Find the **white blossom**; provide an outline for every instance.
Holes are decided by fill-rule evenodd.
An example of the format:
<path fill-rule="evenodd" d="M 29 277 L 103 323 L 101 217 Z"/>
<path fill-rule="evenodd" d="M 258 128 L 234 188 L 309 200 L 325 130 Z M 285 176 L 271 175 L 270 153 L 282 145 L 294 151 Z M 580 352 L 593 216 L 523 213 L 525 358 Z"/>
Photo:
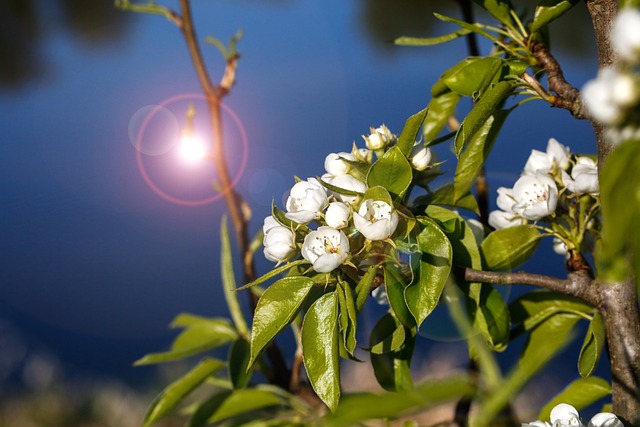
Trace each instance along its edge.
<path fill-rule="evenodd" d="M 344 159 L 352 161 L 356 160 L 355 156 L 352 153 L 340 152 L 338 153 L 331 153 L 327 155 L 324 162 L 324 166 L 327 173 L 333 176 L 341 175 L 348 173 L 351 169 L 351 165 L 344 160 Z"/>
<path fill-rule="evenodd" d="M 522 427 L 552 427 L 551 424 L 545 421 L 535 420 L 537 421 L 535 421 L 528 423 L 522 423 Z"/>
<path fill-rule="evenodd" d="M 325 188 L 314 178 L 310 178 L 306 181 L 301 181 L 295 184 L 292 188 L 286 203 L 286 208 L 287 212 L 285 215 L 287 218 L 300 224 L 306 224 L 318 217 L 320 213 L 328 205 L 328 198 Z"/>
<path fill-rule="evenodd" d="M 389 305 L 389 301 L 385 286 L 379 286 L 371 292 L 371 294 L 374 299 L 378 304 L 383 305 Z"/>
<path fill-rule="evenodd" d="M 581 423 L 578 411 L 572 406 L 568 404 L 562 403 L 553 408 L 550 414 L 550 419 L 551 423 L 554 427 L 567 426 L 583 426 L 583 424 Z"/>
<path fill-rule="evenodd" d="M 572 169 L 570 175 L 564 171 L 562 173 L 562 179 L 563 183 L 568 190 L 577 194 L 590 194 L 595 195 L 599 194 L 598 168 L 594 160 L 588 157 L 578 157 L 575 164 Z"/>
<path fill-rule="evenodd" d="M 399 218 L 397 212 L 387 203 L 383 201 L 367 199 L 361 205 L 358 211 L 353 213 L 354 224 L 357 230 L 366 238 L 370 240 L 382 240 L 390 237 L 397 227 Z"/>
<path fill-rule="evenodd" d="M 602 412 L 593 416 L 589 422 L 587 427 L 623 427 L 623 423 L 613 414 L 608 412 Z"/>
<path fill-rule="evenodd" d="M 268 228 L 264 235 L 263 241 L 264 249 L 263 251 L 265 256 L 269 261 L 276 262 L 281 262 L 290 259 L 296 252 L 295 237 L 293 232 L 289 228 L 279 225 L 275 225 Z M 265 218 L 265 226 L 267 221 Z"/>
<path fill-rule="evenodd" d="M 348 224 L 349 220 L 351 211 L 348 205 L 344 203 L 340 202 L 331 202 L 328 207 L 325 214 L 325 220 L 328 226 L 338 229 L 345 228 Z"/>
<path fill-rule="evenodd" d="M 530 174 L 541 173 L 545 174 L 552 171 L 554 164 L 562 169 L 566 169 L 569 164 L 569 159 L 570 149 L 560 143 L 554 138 L 550 138 L 548 142 L 546 152 L 538 151 L 540 150 L 533 150 L 526 163 L 524 168 L 524 172 Z"/>
<path fill-rule="evenodd" d="M 358 148 L 354 142 L 353 147 L 351 153 L 355 158 L 358 161 L 364 162 L 370 164 L 372 163 L 373 157 L 373 152 L 367 148 Z"/>
<path fill-rule="evenodd" d="M 348 174 L 339 175 L 332 178 L 329 183 L 335 187 L 349 191 L 360 193 L 364 193 L 367 188 L 365 183 Z M 358 200 L 358 196 L 353 195 L 343 194 L 339 192 L 334 192 L 334 194 L 338 200 L 344 202 L 342 203 L 351 204 Z"/>
<path fill-rule="evenodd" d="M 381 127 L 375 128 L 370 128 L 371 135 L 367 136 L 363 135 L 367 148 L 374 151 L 383 149 L 392 143 L 397 137 L 384 125 L 379 126 Z"/>
<path fill-rule="evenodd" d="M 433 151 L 429 147 L 425 147 L 422 143 L 416 143 L 413 147 L 411 152 L 409 158 L 411 165 L 415 170 L 419 171 L 423 171 L 429 167 L 433 163 L 437 162 L 437 157 Z"/>
<path fill-rule="evenodd" d="M 512 208 L 513 212 L 526 219 L 536 221 L 554 213 L 556 208 L 558 197 L 558 191 L 555 182 L 548 176 L 541 174 L 523 175 L 516 182 L 513 188 L 513 196 L 516 202 Z"/>
<path fill-rule="evenodd" d="M 270 229 L 276 227 L 276 226 L 280 226 L 282 225 L 277 222 L 277 221 L 272 215 L 265 217 L 265 218 L 263 222 L 263 233 L 266 234 Z"/>
<path fill-rule="evenodd" d="M 586 83 L 581 92 L 582 99 L 587 110 L 594 119 L 603 124 L 608 125 L 615 125 L 620 123 L 624 118 L 624 111 L 621 105 L 617 103 L 613 95 L 615 83 L 619 72 L 612 68 L 603 68 L 600 72 L 599 77 Z"/>
<path fill-rule="evenodd" d="M 499 210 L 495 210 L 490 213 L 488 219 L 489 225 L 496 229 L 502 229 L 511 227 L 523 224 L 524 220 L 518 215 L 514 213 Z"/>
<path fill-rule="evenodd" d="M 566 244 L 560 239 L 556 237 L 553 238 L 552 248 L 555 253 L 559 255 L 563 256 L 568 259 L 569 257 L 568 249 Z"/>
<path fill-rule="evenodd" d="M 612 45 L 617 54 L 624 60 L 631 63 L 637 63 L 640 59 L 640 33 L 637 28 L 640 28 L 640 11 L 635 8 L 625 8 L 618 13 L 612 27 L 610 35 Z"/>
<path fill-rule="evenodd" d="M 348 258 L 350 248 L 348 239 L 343 232 L 334 228 L 327 226 L 322 226 L 307 235 L 304 240 L 301 251 L 303 258 L 310 262 L 314 270 L 321 273 L 328 273 L 332 271 L 342 264 Z"/>

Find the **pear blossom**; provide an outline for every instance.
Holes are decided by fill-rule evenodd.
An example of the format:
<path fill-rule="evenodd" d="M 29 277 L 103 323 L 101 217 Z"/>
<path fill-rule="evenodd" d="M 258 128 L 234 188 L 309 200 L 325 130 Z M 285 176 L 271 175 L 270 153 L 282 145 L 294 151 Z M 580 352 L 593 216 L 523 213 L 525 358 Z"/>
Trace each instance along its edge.
<path fill-rule="evenodd" d="M 552 248 L 555 253 L 559 255 L 563 256 L 568 259 L 569 258 L 569 254 L 567 246 L 562 240 L 557 237 L 553 238 Z"/>
<path fill-rule="evenodd" d="M 325 220 L 328 226 L 338 229 L 345 228 L 348 224 L 349 220 L 351 211 L 348 205 L 344 203 L 340 202 L 331 202 L 328 207 L 325 214 Z"/>
<path fill-rule="evenodd" d="M 409 160 L 412 167 L 416 170 L 420 172 L 426 170 L 431 165 L 438 162 L 438 158 L 435 152 L 430 148 L 425 146 L 421 143 L 416 143 L 413 147 L 411 152 L 409 156 Z"/>
<path fill-rule="evenodd" d="M 333 177 L 328 181 L 325 180 L 323 175 L 323 180 L 338 188 L 353 192 L 362 193 L 366 191 L 367 187 L 365 183 L 348 174 L 344 174 Z M 338 192 L 334 192 L 335 197 L 340 201 L 347 204 L 353 204 L 359 197 L 354 195 L 342 194 Z"/>
<path fill-rule="evenodd" d="M 344 160 L 356 161 L 355 155 L 351 153 L 341 152 L 338 153 L 331 153 L 325 157 L 324 166 L 328 174 L 335 176 L 345 174 L 349 172 L 352 166 Z"/>
<path fill-rule="evenodd" d="M 512 208 L 513 212 L 528 220 L 536 221 L 554 213 L 555 211 L 558 199 L 558 191 L 555 182 L 549 176 L 538 173 L 534 175 L 523 175 L 516 182 L 513 188 L 513 197 L 516 202 Z"/>
<path fill-rule="evenodd" d="M 301 181 L 295 184 L 292 188 L 286 203 L 286 208 L 287 212 L 285 215 L 287 218 L 300 224 L 306 224 L 314 219 L 319 217 L 320 213 L 328 204 L 328 198 L 325 188 L 314 178 L 310 178 L 306 181 Z"/>
<path fill-rule="evenodd" d="M 562 403 L 553 408 L 550 414 L 550 419 L 551 423 L 539 420 L 528 423 L 522 423 L 522 427 L 561 427 L 568 426 L 585 427 L 581 421 L 578 411 L 572 406 L 568 404 Z M 623 427 L 623 423 L 612 413 L 606 412 L 602 412 L 593 416 L 586 427 Z"/>
<path fill-rule="evenodd" d="M 373 157 L 373 152 L 367 148 L 358 148 L 354 143 L 351 154 L 354 156 L 357 161 L 364 162 L 370 164 L 372 163 Z"/>
<path fill-rule="evenodd" d="M 397 138 L 384 124 L 377 128 L 370 128 L 371 135 L 367 136 L 363 135 L 367 148 L 374 151 L 383 149 L 392 143 Z"/>
<path fill-rule="evenodd" d="M 361 205 L 358 211 L 353 213 L 354 224 L 357 230 L 366 238 L 370 240 L 383 240 L 391 236 L 397 227 L 399 218 L 393 207 L 384 201 L 367 199 Z"/>
<path fill-rule="evenodd" d="M 306 236 L 303 242 L 301 250 L 303 258 L 310 262 L 315 271 L 321 273 L 328 273 L 332 271 L 342 264 L 348 258 L 350 249 L 348 237 L 341 231 L 328 226 L 320 226 L 317 230 L 313 231 Z"/>
<path fill-rule="evenodd" d="M 498 210 L 490 212 L 489 216 L 488 221 L 491 226 L 496 229 L 502 229 L 511 227 L 523 224 L 525 220 L 515 213 L 504 211 Z"/>
<path fill-rule="evenodd" d="M 571 176 L 563 170 L 562 177 L 563 183 L 568 190 L 577 194 L 590 194 L 595 195 L 599 194 L 598 168 L 594 160 L 588 157 L 578 157 L 571 171 Z"/>
<path fill-rule="evenodd" d="M 516 202 L 513 196 L 513 188 L 499 187 L 497 190 L 498 195 L 497 200 L 497 206 L 504 211 L 513 213 L 512 208 Z"/>
<path fill-rule="evenodd" d="M 617 54 L 624 60 L 631 63 L 637 63 L 640 59 L 640 33 L 637 31 L 640 26 L 640 11 L 635 8 L 624 8 L 617 15 L 612 27 L 610 35 L 612 45 Z"/>
<path fill-rule="evenodd" d="M 288 260 L 297 252 L 295 242 L 295 235 L 289 228 L 279 225 L 273 216 L 265 217 L 263 228 L 264 233 L 263 242 L 264 247 L 263 252 L 265 256 L 269 261 L 276 262 L 280 262 Z"/>
<path fill-rule="evenodd" d="M 622 89 L 615 89 L 619 86 L 620 72 L 613 68 L 609 67 L 601 69 L 599 77 L 586 83 L 581 92 L 582 98 L 587 110 L 594 119 L 606 125 L 618 125 L 624 118 L 624 108 L 630 101 L 623 98 L 623 104 L 620 103 L 622 95 Z M 637 101 L 637 94 L 635 96 Z"/>
<path fill-rule="evenodd" d="M 554 164 L 562 169 L 566 169 L 569 164 L 570 149 L 560 143 L 554 138 L 550 138 L 548 142 L 546 152 L 544 152 L 537 150 L 533 150 L 526 163 L 524 168 L 524 172 L 530 174 L 541 173 L 545 174 L 552 171 Z"/>

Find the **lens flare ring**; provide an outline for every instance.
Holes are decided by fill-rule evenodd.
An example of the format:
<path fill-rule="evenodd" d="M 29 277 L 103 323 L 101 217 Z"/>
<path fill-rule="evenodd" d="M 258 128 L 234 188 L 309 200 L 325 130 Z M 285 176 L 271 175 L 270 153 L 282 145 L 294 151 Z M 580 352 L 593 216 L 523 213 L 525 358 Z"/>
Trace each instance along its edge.
<path fill-rule="evenodd" d="M 236 113 L 228 106 L 218 100 L 214 100 L 223 110 L 231 116 L 239 131 L 243 149 L 241 162 L 238 171 L 227 188 L 222 189 L 211 197 L 191 200 L 178 197 L 168 194 L 156 185 L 148 174 L 143 161 L 142 150 L 136 150 L 136 158 L 137 164 L 143 178 L 149 187 L 157 194 L 166 200 L 178 205 L 195 207 L 210 204 L 222 198 L 226 193 L 234 188 L 245 171 L 248 159 L 248 139 L 243 125 Z M 183 94 L 172 97 L 158 104 L 148 113 L 139 129 L 136 141 L 136 146 L 141 146 L 143 136 L 147 126 L 155 114 L 163 110 L 169 105 L 176 102 L 194 98 L 208 102 L 209 100 L 206 96 L 196 93 L 191 93 L 187 94 Z"/>

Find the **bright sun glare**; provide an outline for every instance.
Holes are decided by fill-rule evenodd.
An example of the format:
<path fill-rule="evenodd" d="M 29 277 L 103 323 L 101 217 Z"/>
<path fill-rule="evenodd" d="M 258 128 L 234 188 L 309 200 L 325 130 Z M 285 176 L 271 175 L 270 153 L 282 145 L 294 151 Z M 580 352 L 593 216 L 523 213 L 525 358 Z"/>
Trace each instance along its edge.
<path fill-rule="evenodd" d="M 192 162 L 196 162 L 205 158 L 207 151 L 206 147 L 202 140 L 195 136 L 191 135 L 183 135 L 181 139 L 179 148 L 179 152 L 181 156 L 185 161 Z"/>

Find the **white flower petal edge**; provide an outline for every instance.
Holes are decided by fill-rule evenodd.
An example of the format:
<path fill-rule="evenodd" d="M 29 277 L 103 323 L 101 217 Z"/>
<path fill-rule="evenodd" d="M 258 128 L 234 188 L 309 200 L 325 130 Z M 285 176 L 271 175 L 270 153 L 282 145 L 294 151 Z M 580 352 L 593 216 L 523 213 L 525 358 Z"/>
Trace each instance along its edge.
<path fill-rule="evenodd" d="M 606 412 L 602 412 L 604 413 L 599 413 L 593 416 L 589 422 L 587 427 L 624 427 L 623 423 L 613 414 Z"/>
<path fill-rule="evenodd" d="M 332 178 L 329 183 L 334 186 L 338 188 L 359 193 L 363 193 L 366 191 L 367 187 L 365 183 L 348 174 L 342 174 L 344 175 L 339 175 Z M 349 205 L 356 202 L 358 200 L 358 196 L 343 194 L 338 193 L 340 192 L 333 192 L 334 196 L 340 201 Z"/>
<path fill-rule="evenodd" d="M 363 202 L 360 207 L 358 212 L 354 212 L 353 216 L 355 228 L 366 238 L 370 240 L 383 240 L 391 236 L 397 227 L 399 218 L 397 212 L 387 203 L 383 201 L 367 199 Z"/>
<path fill-rule="evenodd" d="M 348 258 L 350 248 L 348 239 L 343 232 L 334 228 L 327 226 L 322 226 L 307 235 L 304 240 L 301 251 L 303 258 L 310 262 L 315 271 L 321 273 L 329 273 L 338 267 Z"/>
<path fill-rule="evenodd" d="M 325 215 L 325 220 L 328 226 L 338 229 L 345 228 L 348 224 L 351 212 L 350 208 L 347 204 L 340 202 L 332 202 L 327 209 Z"/>
<path fill-rule="evenodd" d="M 269 228 L 264 235 L 263 242 L 264 248 L 263 253 L 268 260 L 274 262 L 281 262 L 289 259 L 296 254 L 295 235 L 291 230 L 283 226 L 276 225 Z M 265 224 L 267 221 L 265 218 Z"/>
<path fill-rule="evenodd" d="M 295 184 L 290 191 L 290 195 L 287 200 L 286 205 L 287 212 L 285 215 L 287 218 L 300 224 L 306 224 L 319 216 L 321 211 L 328 205 L 328 197 L 326 191 L 316 178 L 310 178 L 306 181 L 301 181 Z"/>
<path fill-rule="evenodd" d="M 355 161 L 356 157 L 352 153 L 340 152 L 338 153 L 332 153 L 328 154 L 324 161 L 324 165 L 326 172 L 333 176 L 341 175 L 348 173 L 351 169 L 351 165 L 343 160 Z"/>
<path fill-rule="evenodd" d="M 550 420 L 552 425 L 556 427 L 563 426 L 582 426 L 579 415 L 578 411 L 572 406 L 568 404 L 562 403 L 553 408 L 550 414 Z"/>

